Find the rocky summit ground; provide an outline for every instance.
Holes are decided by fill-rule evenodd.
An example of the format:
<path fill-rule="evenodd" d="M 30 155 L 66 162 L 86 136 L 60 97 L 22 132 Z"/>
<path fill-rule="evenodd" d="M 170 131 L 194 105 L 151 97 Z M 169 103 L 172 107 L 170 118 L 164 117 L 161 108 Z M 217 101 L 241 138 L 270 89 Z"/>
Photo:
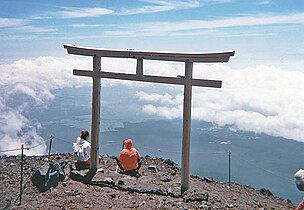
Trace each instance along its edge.
<path fill-rule="evenodd" d="M 257 190 L 249 186 L 246 186 L 235 183 L 231 183 L 231 189 L 228 188 L 228 183 L 221 183 L 209 178 L 203 178 L 195 176 L 191 176 L 191 189 L 181 196 L 180 190 L 181 184 L 181 175 L 180 170 L 175 163 L 171 161 L 147 156 L 143 158 L 143 163 L 140 171 L 142 176 L 138 178 L 120 174 L 115 172 L 116 168 L 115 160 L 109 156 L 104 156 L 100 167 L 102 168 L 96 173 L 91 182 L 85 183 L 73 180 L 72 177 L 64 181 L 44 192 L 39 192 L 32 182 L 31 179 L 34 169 L 51 160 L 59 161 L 66 160 L 73 163 L 71 154 L 56 154 L 49 156 L 28 156 L 24 158 L 24 173 L 23 177 L 24 188 L 22 196 L 22 204 L 18 205 L 19 201 L 20 173 L 20 156 L 0 157 L 0 209 L 114 209 L 261 209 L 295 209 L 291 202 L 275 196 L 267 189 Z M 70 169 L 69 174 L 79 174 Z M 86 169 L 80 172 L 86 174 Z"/>

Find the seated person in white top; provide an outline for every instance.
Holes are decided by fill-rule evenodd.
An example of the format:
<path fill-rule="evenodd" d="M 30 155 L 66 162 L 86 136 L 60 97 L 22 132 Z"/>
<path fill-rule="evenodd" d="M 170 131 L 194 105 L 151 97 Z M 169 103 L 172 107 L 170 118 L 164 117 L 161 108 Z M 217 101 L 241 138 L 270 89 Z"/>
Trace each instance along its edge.
<path fill-rule="evenodd" d="M 90 167 L 90 161 L 91 143 L 88 141 L 89 137 L 89 132 L 85 130 L 82 130 L 80 134 L 80 137 L 77 138 L 75 143 L 73 143 L 73 156 L 75 160 L 75 165 L 77 170 L 89 169 Z"/>

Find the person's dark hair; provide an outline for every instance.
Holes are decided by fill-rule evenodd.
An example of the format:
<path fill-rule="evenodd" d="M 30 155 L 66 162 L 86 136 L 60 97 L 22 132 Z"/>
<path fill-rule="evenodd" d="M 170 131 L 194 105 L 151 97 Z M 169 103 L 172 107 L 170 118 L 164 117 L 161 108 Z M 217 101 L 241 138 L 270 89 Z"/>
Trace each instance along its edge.
<path fill-rule="evenodd" d="M 82 130 L 81 133 L 81 137 L 80 135 L 81 139 L 82 139 L 86 140 L 87 138 L 88 136 L 89 138 L 89 132 L 86 130 Z"/>

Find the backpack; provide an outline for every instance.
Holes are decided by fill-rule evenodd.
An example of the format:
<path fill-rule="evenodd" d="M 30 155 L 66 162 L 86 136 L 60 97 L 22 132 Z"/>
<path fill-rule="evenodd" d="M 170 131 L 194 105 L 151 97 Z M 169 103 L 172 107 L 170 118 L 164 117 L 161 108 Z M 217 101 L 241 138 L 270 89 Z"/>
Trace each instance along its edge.
<path fill-rule="evenodd" d="M 85 155 L 84 148 L 83 144 L 79 144 L 75 143 L 73 145 L 73 157 L 75 160 L 84 161 L 85 161 Z"/>

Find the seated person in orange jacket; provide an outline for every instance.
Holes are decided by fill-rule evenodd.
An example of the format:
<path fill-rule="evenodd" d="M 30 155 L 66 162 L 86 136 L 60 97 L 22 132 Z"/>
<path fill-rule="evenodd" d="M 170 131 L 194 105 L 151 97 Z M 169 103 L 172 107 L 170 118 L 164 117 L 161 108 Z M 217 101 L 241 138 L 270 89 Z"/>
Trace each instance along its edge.
<path fill-rule="evenodd" d="M 122 173 L 133 176 L 137 176 L 139 175 L 138 171 L 141 166 L 141 161 L 139 152 L 134 148 L 132 148 L 132 143 L 133 145 L 132 139 L 127 139 L 123 142 L 125 147 L 126 148 L 122 150 L 119 155 L 119 159 L 115 159 L 117 160 L 117 163 Z"/>

